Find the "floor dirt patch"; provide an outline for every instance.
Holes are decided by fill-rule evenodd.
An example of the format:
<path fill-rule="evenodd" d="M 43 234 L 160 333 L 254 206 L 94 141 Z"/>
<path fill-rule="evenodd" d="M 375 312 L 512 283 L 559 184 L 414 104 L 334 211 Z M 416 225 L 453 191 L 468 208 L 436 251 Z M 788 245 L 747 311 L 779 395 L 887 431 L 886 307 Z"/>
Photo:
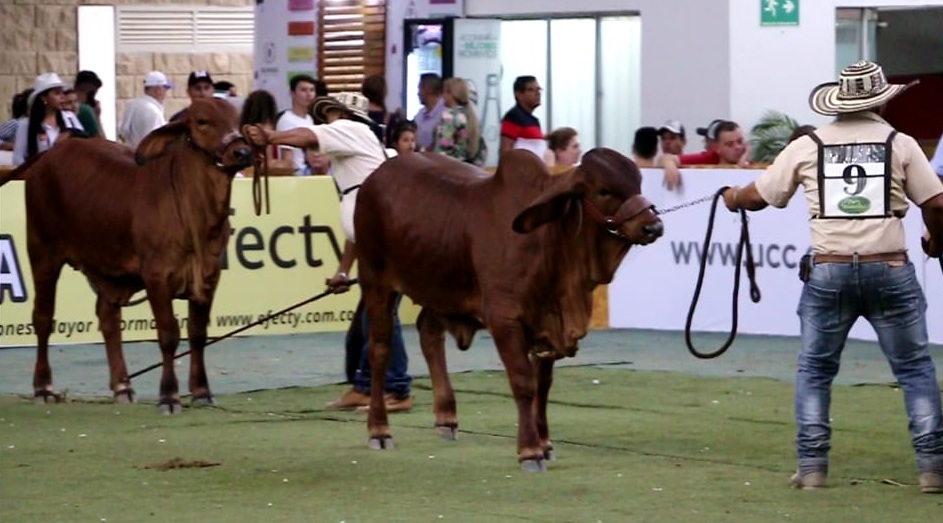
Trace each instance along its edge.
<path fill-rule="evenodd" d="M 187 460 L 177 457 L 164 462 L 143 467 L 144 469 L 165 471 L 175 469 L 200 468 L 206 468 L 220 466 L 221 463 L 202 460 Z"/>

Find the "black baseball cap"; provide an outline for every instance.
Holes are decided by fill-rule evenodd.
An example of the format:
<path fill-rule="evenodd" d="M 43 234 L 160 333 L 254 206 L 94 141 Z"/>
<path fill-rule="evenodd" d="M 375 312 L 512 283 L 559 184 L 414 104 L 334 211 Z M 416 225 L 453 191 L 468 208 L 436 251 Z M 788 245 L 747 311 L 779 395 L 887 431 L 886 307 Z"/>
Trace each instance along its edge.
<path fill-rule="evenodd" d="M 208 72 L 204 70 L 198 70 L 190 73 L 187 84 L 189 88 L 200 82 L 208 82 L 212 86 L 214 82 Z"/>
<path fill-rule="evenodd" d="M 715 119 L 706 127 L 700 127 L 696 129 L 697 134 L 706 138 L 710 140 L 717 140 L 717 128 L 726 120 L 719 119 Z"/>

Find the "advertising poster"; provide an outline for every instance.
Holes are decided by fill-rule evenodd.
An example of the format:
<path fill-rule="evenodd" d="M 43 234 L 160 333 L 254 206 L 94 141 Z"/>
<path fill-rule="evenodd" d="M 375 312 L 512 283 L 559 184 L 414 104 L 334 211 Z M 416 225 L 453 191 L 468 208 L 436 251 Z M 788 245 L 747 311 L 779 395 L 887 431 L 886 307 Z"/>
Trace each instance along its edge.
<path fill-rule="evenodd" d="M 254 89 L 266 89 L 274 95 L 280 110 L 290 108 L 289 79 L 296 74 L 306 74 L 317 77 L 317 36 L 316 32 L 317 12 L 317 0 L 256 0 L 255 17 Z"/>
<path fill-rule="evenodd" d="M 251 179 L 234 179 L 231 206 L 231 234 L 223 261 L 222 275 L 212 310 L 209 337 L 219 336 L 318 294 L 326 289 L 325 282 L 337 269 L 344 238 L 340 225 L 339 205 L 332 179 L 328 177 L 278 177 L 270 180 L 271 214 L 254 215 Z M 0 192 L 0 347 L 34 345 L 36 340 L 31 322 L 34 292 L 27 250 L 23 182 L 10 182 Z M 53 344 L 102 342 L 95 310 L 95 295 L 88 280 L 79 272 L 66 265 L 62 270 L 57 289 Z M 247 331 L 243 335 L 291 334 L 347 330 L 360 295 L 356 287 L 348 293 L 328 296 Z M 144 292 L 139 292 L 122 311 L 122 335 L 125 342 L 156 339 L 156 330 L 152 314 Z M 419 309 L 406 297 L 400 305 L 400 318 L 403 324 L 414 323 Z M 174 310 L 185 334 L 187 301 L 175 299 Z"/>
<path fill-rule="evenodd" d="M 497 165 L 498 154 L 500 145 L 500 124 L 502 116 L 499 89 L 501 81 L 500 35 L 501 25 L 500 20 L 482 19 L 459 19 L 454 21 L 454 42 L 453 75 L 469 81 L 471 98 L 475 103 L 481 131 L 488 149 L 487 165 Z"/>

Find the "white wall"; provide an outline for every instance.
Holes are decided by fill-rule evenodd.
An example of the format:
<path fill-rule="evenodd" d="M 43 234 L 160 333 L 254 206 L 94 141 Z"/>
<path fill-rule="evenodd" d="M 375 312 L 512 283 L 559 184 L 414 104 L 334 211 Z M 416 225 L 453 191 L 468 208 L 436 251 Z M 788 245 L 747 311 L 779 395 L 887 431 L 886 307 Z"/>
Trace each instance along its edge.
<path fill-rule="evenodd" d="M 775 109 L 786 113 L 803 123 L 820 125 L 828 120 L 813 113 L 808 105 L 808 95 L 815 86 L 821 83 L 835 80 L 835 9 L 845 7 L 880 7 L 943 6 L 943 0 L 808 0 L 800 2 L 800 25 L 795 27 L 760 27 L 760 3 L 754 0 L 730 0 L 729 32 L 730 36 L 730 117 L 748 128 L 768 109 Z"/>
<path fill-rule="evenodd" d="M 812 113 L 806 100 L 812 88 L 820 83 L 835 80 L 835 9 L 842 7 L 884 7 L 943 6 L 943 0 L 804 0 L 800 2 L 800 25 L 796 27 L 760 27 L 760 3 L 756 0 L 584 0 L 577 2 L 566 0 L 465 0 L 465 16 L 507 17 L 552 14 L 639 12 L 642 18 L 642 96 L 641 121 L 647 125 L 656 125 L 669 117 L 681 119 L 689 131 L 688 152 L 701 146 L 693 130 L 720 116 L 733 119 L 748 129 L 770 108 L 783 111 L 804 123 L 820 125 L 827 120 Z"/>
<path fill-rule="evenodd" d="M 696 127 L 706 125 L 710 120 L 728 115 L 730 111 L 729 82 L 726 73 L 729 65 L 728 8 L 725 0 L 583 0 L 577 3 L 570 0 L 465 0 L 465 15 L 485 17 L 522 17 L 600 13 L 608 14 L 637 13 L 641 15 L 642 50 L 641 67 L 642 97 L 640 121 L 642 125 L 658 125 L 670 118 L 681 119 L 692 136 Z M 700 145 L 696 138 L 689 137 L 688 151 L 695 151 Z"/>

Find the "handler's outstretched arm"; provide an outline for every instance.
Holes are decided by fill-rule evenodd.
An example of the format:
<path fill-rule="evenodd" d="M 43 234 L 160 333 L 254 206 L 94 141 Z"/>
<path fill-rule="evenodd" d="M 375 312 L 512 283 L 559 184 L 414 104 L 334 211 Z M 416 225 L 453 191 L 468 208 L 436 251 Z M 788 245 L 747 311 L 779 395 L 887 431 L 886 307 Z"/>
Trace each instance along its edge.
<path fill-rule="evenodd" d="M 320 145 L 316 134 L 310 129 L 303 127 L 296 128 L 284 131 L 277 131 L 266 129 L 256 125 L 247 125 L 243 127 L 243 134 L 249 142 L 258 147 L 263 147 L 268 144 L 285 145 L 302 148 L 316 148 Z"/>
<path fill-rule="evenodd" d="M 750 211 L 758 211 L 765 208 L 769 205 L 762 197 L 757 190 L 754 181 L 742 188 L 735 186 L 727 189 L 723 194 L 725 204 L 730 211 L 734 212 L 740 209 L 744 209 Z"/>

